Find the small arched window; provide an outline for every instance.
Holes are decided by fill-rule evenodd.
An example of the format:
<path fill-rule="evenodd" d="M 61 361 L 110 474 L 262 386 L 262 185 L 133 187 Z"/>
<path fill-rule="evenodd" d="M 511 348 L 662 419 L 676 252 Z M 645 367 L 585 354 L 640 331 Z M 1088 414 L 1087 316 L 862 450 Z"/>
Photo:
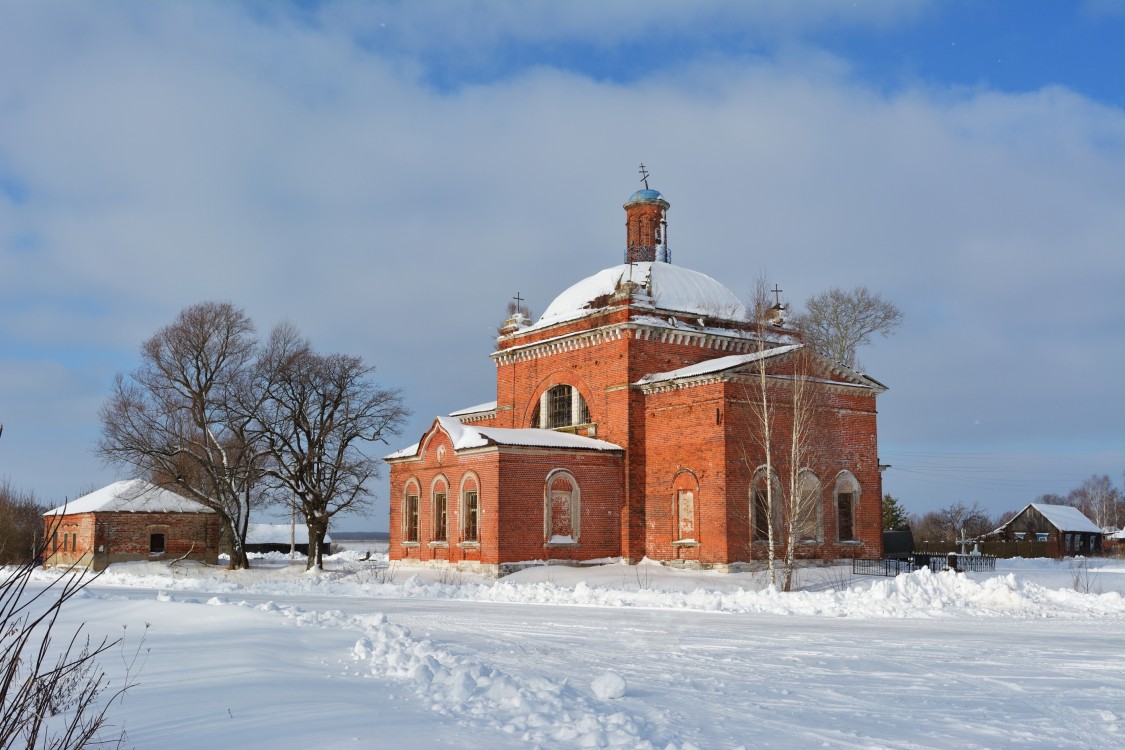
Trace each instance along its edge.
<path fill-rule="evenodd" d="M 402 542 L 415 543 L 419 542 L 419 488 L 416 481 L 410 480 L 405 484 L 402 508 Z"/>
<path fill-rule="evenodd" d="M 822 541 L 822 500 L 821 485 L 817 477 L 811 470 L 802 469 L 798 478 L 798 501 L 795 508 L 796 516 L 796 522 L 794 526 L 797 541 L 806 544 L 818 543 Z"/>
<path fill-rule="evenodd" d="M 837 540 L 843 542 L 856 541 L 855 528 L 855 516 L 860 500 L 860 486 L 854 475 L 848 471 L 843 471 L 838 475 L 835 486 L 835 498 L 837 529 Z"/>
<path fill-rule="evenodd" d="M 461 480 L 461 499 L 460 504 L 461 526 L 461 534 L 462 542 L 475 543 L 479 542 L 481 511 L 479 493 L 479 484 L 474 474 L 468 474 Z"/>
<path fill-rule="evenodd" d="M 532 416 L 532 425 L 546 429 L 557 429 L 587 424 L 591 421 L 586 401 L 577 389 L 567 384 L 561 384 L 552 387 L 542 393 Z"/>
<path fill-rule="evenodd" d="M 770 538 L 771 525 L 774 544 L 780 542 L 780 510 L 782 503 L 781 485 L 776 473 L 767 474 L 764 468 L 758 470 L 751 486 L 751 539 L 755 542 L 767 542 Z"/>
<path fill-rule="evenodd" d="M 431 484 L 431 514 L 432 528 L 431 539 L 435 542 L 448 542 L 448 484 L 444 476 L 440 475 Z"/>

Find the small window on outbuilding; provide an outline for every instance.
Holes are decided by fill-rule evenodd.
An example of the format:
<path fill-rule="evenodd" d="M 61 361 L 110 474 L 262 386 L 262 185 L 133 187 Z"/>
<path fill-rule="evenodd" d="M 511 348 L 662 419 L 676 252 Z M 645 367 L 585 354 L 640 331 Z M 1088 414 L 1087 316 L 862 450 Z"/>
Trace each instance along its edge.
<path fill-rule="evenodd" d="M 165 533 L 152 533 L 150 536 L 150 554 L 163 554 L 165 551 Z"/>

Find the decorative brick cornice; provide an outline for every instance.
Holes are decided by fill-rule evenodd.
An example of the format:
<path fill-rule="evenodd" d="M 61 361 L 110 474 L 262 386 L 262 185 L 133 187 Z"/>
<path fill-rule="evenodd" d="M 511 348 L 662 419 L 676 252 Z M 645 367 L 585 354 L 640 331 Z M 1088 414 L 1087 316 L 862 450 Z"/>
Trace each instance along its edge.
<path fill-rule="evenodd" d="M 727 371 L 646 384 L 633 385 L 646 395 L 697 387 L 723 382 L 756 387 L 760 385 L 758 374 L 733 371 Z M 853 394 L 864 392 L 882 393 L 882 391 L 870 385 L 858 383 L 848 383 L 817 378 L 809 378 L 811 382 L 832 392 Z M 767 380 L 773 383 L 792 382 L 793 377 L 788 375 L 767 374 Z"/>
<path fill-rule="evenodd" d="M 688 327 L 681 321 L 671 318 L 669 324 L 661 324 L 632 321 L 612 324 L 566 334 L 504 349 L 490 355 L 498 366 L 511 363 L 532 360 L 624 339 L 683 345 L 693 345 L 701 348 L 733 354 L 754 351 L 758 345 L 753 333 L 732 328 L 728 334 L 715 328 L 695 329 Z"/>

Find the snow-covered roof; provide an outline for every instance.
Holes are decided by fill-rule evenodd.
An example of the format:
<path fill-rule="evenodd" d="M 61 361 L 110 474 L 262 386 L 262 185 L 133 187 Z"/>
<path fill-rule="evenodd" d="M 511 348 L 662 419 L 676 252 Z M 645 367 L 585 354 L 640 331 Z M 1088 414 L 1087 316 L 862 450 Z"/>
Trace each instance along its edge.
<path fill-rule="evenodd" d="M 437 417 L 437 421 L 442 430 L 448 434 L 455 450 L 483 447 L 492 445 L 579 449 L 605 451 L 622 450 L 618 445 L 593 438 L 546 429 L 532 428 L 513 428 L 475 427 L 463 424 L 454 417 Z M 417 455 L 420 444 L 416 444 L 386 456 L 386 460 L 411 457 Z"/>
<path fill-rule="evenodd" d="M 1040 513 L 1053 525 L 1062 532 L 1086 532 L 1101 533 L 1101 529 L 1076 508 L 1069 506 L 1037 503 L 1033 503 L 1029 506 L 1034 508 Z"/>
<path fill-rule="evenodd" d="M 454 417 L 486 412 L 495 411 L 497 404 L 496 400 L 451 412 L 449 415 Z"/>
<path fill-rule="evenodd" d="M 296 544 L 308 544 L 308 527 L 303 523 L 298 523 L 294 528 L 287 524 L 250 523 L 247 530 L 247 544 L 289 544 L 292 538 Z M 332 541 L 330 535 L 326 534 L 324 541 L 328 543 Z"/>
<path fill-rule="evenodd" d="M 636 384 L 642 385 L 704 375 L 732 369 L 754 362 L 772 358 L 802 348 L 802 344 L 794 344 L 767 349 L 763 351 L 715 358 L 667 372 L 645 375 Z"/>
<path fill-rule="evenodd" d="M 199 503 L 140 479 L 131 479 L 116 482 L 59 507 L 46 512 L 45 516 L 98 512 L 166 513 L 175 512 L 198 513 L 211 513 L 215 511 Z"/>
<path fill-rule="evenodd" d="M 605 299 L 616 291 L 623 281 L 630 281 L 642 288 L 634 297 L 634 304 L 647 305 L 656 309 L 741 321 L 747 318 L 746 308 L 736 295 L 721 283 L 702 273 L 663 262 L 639 262 L 632 264 L 624 264 L 605 269 L 574 284 L 555 298 L 532 328 L 539 328 L 575 319 L 601 308 Z"/>

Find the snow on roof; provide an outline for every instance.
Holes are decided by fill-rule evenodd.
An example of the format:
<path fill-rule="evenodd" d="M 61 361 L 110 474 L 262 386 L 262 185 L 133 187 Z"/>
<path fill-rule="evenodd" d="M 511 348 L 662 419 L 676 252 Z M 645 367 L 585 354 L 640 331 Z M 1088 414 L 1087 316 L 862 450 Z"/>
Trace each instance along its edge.
<path fill-rule="evenodd" d="M 215 511 L 194 501 L 140 479 L 131 479 L 116 482 L 59 507 L 46 512 L 45 516 L 98 512 L 124 512 L 157 513 L 182 512 L 191 513 L 211 513 Z"/>
<path fill-rule="evenodd" d="M 497 403 L 496 400 L 451 412 L 449 415 L 454 417 L 492 411 L 496 409 Z"/>
<path fill-rule="evenodd" d="M 708 360 L 667 372 L 650 374 L 643 377 L 636 383 L 640 385 L 698 376 L 733 369 L 746 364 L 782 355 L 801 348 L 802 344 L 794 344 L 769 349 L 759 352 L 726 356 Z"/>
<path fill-rule="evenodd" d="M 300 523 L 293 527 L 288 524 L 276 524 L 252 523 L 247 525 L 247 544 L 280 544 L 285 545 L 290 544 L 291 537 L 296 544 L 308 544 L 308 528 L 304 523 Z M 330 535 L 326 534 L 324 541 L 328 543 L 332 542 Z"/>
<path fill-rule="evenodd" d="M 496 445 L 597 450 L 601 451 L 622 450 L 618 445 L 593 438 L 546 429 L 532 428 L 513 428 L 475 427 L 463 424 L 454 417 L 437 417 L 438 425 L 450 436 L 454 450 L 458 450 Z M 385 460 L 411 457 L 417 455 L 420 444 L 416 444 L 386 456 Z"/>
<path fill-rule="evenodd" d="M 1029 504 L 1043 515 L 1050 523 L 1063 532 L 1086 532 L 1101 533 L 1101 529 L 1091 521 L 1078 509 L 1070 506 L 1036 503 Z"/>
<path fill-rule="evenodd" d="M 634 296 L 634 303 L 647 304 L 653 308 L 724 319 L 743 320 L 747 318 L 746 308 L 734 293 L 718 281 L 702 273 L 663 262 L 640 262 L 632 264 L 624 264 L 605 269 L 576 283 L 555 298 L 532 328 L 539 328 L 575 319 L 603 306 L 597 302 L 614 293 L 623 281 L 630 281 L 644 288 L 647 299 L 639 295 Z"/>
<path fill-rule="evenodd" d="M 420 446 L 420 441 L 400 450 L 384 456 L 384 460 L 393 460 L 395 459 L 411 457 L 416 455 Z"/>

